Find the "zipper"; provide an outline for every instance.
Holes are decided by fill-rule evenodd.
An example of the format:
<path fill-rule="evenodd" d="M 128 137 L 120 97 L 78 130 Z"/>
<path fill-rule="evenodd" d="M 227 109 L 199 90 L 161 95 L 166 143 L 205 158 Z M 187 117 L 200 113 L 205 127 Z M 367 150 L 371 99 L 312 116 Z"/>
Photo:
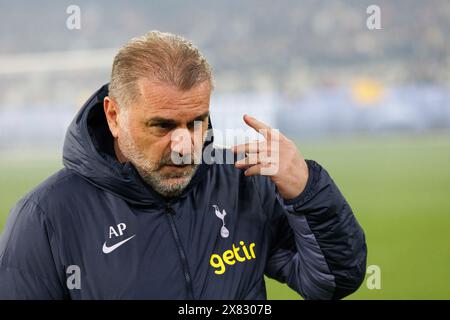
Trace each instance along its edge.
<path fill-rule="evenodd" d="M 174 215 L 174 211 L 170 204 L 171 203 L 166 203 L 165 210 L 174 239 L 177 246 L 178 250 L 181 260 L 182 265 L 188 293 L 191 295 L 191 299 L 194 300 L 194 295 L 191 275 L 190 275 L 188 267 L 186 255 L 183 249 L 179 235 L 179 234 L 176 228 L 173 216 Z"/>

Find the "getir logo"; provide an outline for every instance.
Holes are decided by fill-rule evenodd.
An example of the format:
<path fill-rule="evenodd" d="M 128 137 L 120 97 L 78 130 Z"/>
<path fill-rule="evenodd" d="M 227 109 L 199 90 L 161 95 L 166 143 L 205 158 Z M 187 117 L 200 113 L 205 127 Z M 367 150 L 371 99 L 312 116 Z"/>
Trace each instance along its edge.
<path fill-rule="evenodd" d="M 216 254 L 212 254 L 210 258 L 210 265 L 217 270 L 213 271 L 219 275 L 224 273 L 226 270 L 226 265 L 233 265 L 237 262 L 244 262 L 256 258 L 254 250 L 255 246 L 255 243 L 251 243 L 248 248 L 245 245 L 244 241 L 240 241 L 239 243 L 241 247 L 236 247 L 233 243 L 232 249 L 224 251 L 222 255 Z"/>

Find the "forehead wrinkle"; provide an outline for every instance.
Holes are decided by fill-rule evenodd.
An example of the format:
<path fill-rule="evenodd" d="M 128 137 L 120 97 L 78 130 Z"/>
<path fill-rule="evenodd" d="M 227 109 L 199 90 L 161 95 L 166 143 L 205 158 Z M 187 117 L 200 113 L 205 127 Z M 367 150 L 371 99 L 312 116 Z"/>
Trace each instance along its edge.
<path fill-rule="evenodd" d="M 175 100 L 165 98 L 163 101 L 154 101 L 151 99 L 146 99 L 146 102 L 144 104 L 145 109 L 150 113 L 160 113 L 165 111 L 172 112 L 180 113 L 185 113 L 190 114 L 199 110 L 208 109 L 209 107 L 209 99 L 205 101 L 205 99 L 191 99 Z"/>
<path fill-rule="evenodd" d="M 184 123 L 188 123 L 205 114 L 209 114 L 209 104 L 202 104 L 204 103 L 191 107 L 184 107 L 181 105 L 173 106 L 175 105 L 159 106 L 144 106 L 143 111 L 142 118 L 147 122 L 152 121 L 152 119 L 157 118 L 164 119 L 168 121 L 171 121 L 177 124 Z"/>
<path fill-rule="evenodd" d="M 157 96 L 153 95 L 149 97 L 145 97 L 146 103 L 149 105 L 167 107 L 175 107 L 178 105 L 184 106 L 185 105 L 193 105 L 195 106 L 205 104 L 205 100 L 204 95 L 200 93 L 195 94 L 191 94 L 187 95 L 183 94 L 180 98 L 180 96 L 171 97 L 167 95 L 159 95 Z"/>
<path fill-rule="evenodd" d="M 205 90 L 205 87 L 195 87 L 187 91 L 182 91 L 176 88 L 159 83 L 144 82 L 149 85 L 146 85 L 141 81 L 141 101 L 138 105 L 142 106 L 141 110 L 141 114 L 145 121 L 149 121 L 153 118 L 161 118 L 180 123 L 188 122 L 193 119 L 209 111 L 210 95 L 210 91 Z"/>
<path fill-rule="evenodd" d="M 188 90 L 181 90 L 173 86 L 165 84 L 161 82 L 145 78 L 139 81 L 140 92 L 143 99 L 146 103 L 151 105 L 156 103 L 162 106 L 169 107 L 179 105 L 189 105 L 191 104 L 196 105 L 205 103 L 209 103 L 211 88 L 207 83 L 201 83 Z"/>
<path fill-rule="evenodd" d="M 180 105 L 157 106 L 149 106 L 145 108 L 148 114 L 157 114 L 161 116 L 159 117 L 166 118 L 168 116 L 164 116 L 164 112 L 168 112 L 172 117 L 172 115 L 181 114 L 192 115 L 190 114 L 200 112 L 202 113 L 198 115 L 200 115 L 204 113 L 200 111 L 202 110 L 206 110 L 208 109 L 208 105 L 204 104 L 196 105 L 195 107 L 191 107 L 187 108 L 180 104 Z"/>

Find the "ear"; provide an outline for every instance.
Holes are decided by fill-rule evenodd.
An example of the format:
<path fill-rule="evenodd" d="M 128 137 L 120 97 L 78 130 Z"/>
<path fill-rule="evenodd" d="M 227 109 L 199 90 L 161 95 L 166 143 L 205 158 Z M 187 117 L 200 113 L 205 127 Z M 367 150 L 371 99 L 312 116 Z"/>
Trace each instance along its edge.
<path fill-rule="evenodd" d="M 111 97 L 107 96 L 104 99 L 104 111 L 108 124 L 110 130 L 114 138 L 118 138 L 119 132 L 119 112 L 120 112 L 118 104 L 111 98 Z"/>

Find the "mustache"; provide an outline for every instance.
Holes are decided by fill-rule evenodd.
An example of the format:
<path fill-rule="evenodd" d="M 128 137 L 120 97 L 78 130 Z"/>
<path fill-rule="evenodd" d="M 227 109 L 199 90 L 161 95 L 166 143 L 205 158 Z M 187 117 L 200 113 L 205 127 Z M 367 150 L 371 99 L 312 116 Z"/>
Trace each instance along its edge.
<path fill-rule="evenodd" d="M 194 163 L 194 156 L 193 154 L 189 154 L 181 155 L 179 153 L 175 152 L 171 152 L 163 156 L 160 161 L 158 166 L 158 170 L 164 166 L 169 165 L 174 166 L 193 165 Z"/>

